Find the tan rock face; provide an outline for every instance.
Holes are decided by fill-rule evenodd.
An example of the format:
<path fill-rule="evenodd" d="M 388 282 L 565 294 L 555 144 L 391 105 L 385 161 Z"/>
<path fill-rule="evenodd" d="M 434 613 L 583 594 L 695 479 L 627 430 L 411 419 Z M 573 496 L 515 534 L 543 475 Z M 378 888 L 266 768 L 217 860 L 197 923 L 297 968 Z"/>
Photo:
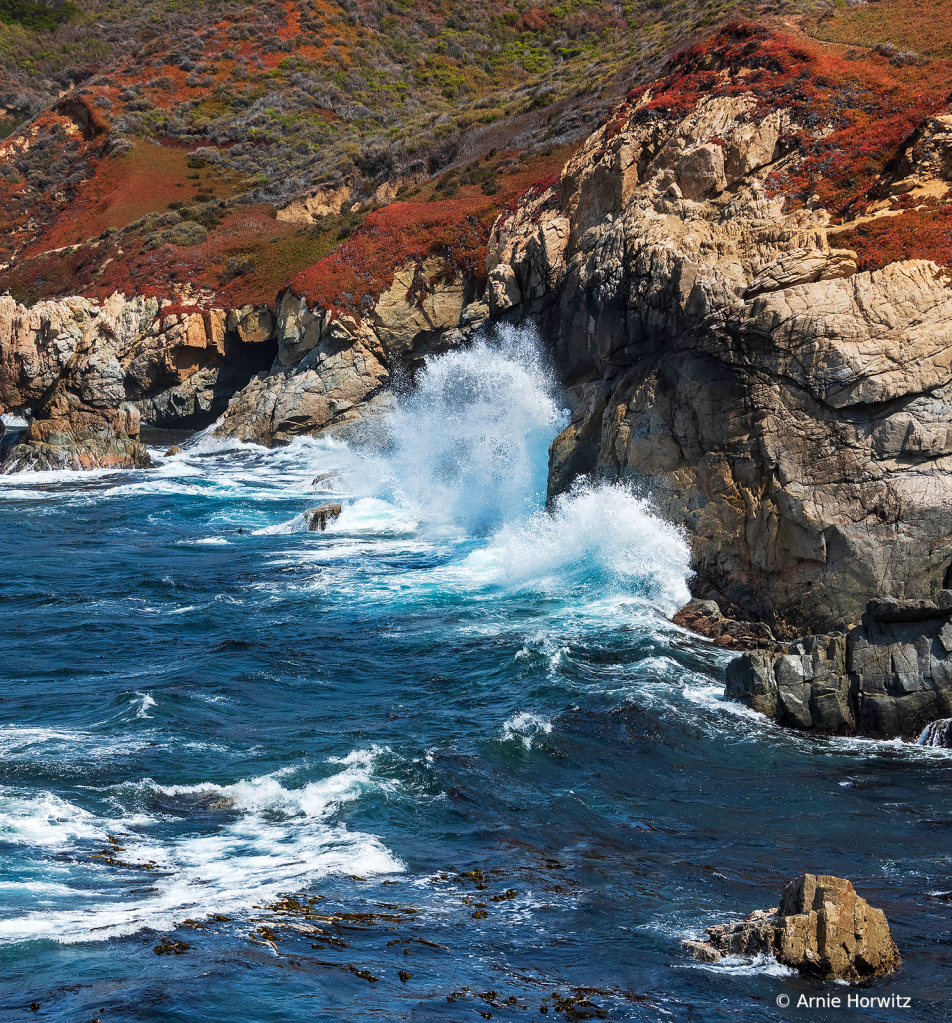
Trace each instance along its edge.
<path fill-rule="evenodd" d="M 902 963 L 884 914 L 857 896 L 850 881 L 835 877 L 803 874 L 787 886 L 777 913 L 778 934 L 775 939 L 778 961 L 801 971 L 854 982 L 894 972 Z"/>
<path fill-rule="evenodd" d="M 127 299 L 117 292 L 100 305 L 81 298 L 43 302 L 26 309 L 8 296 L 0 297 L 0 411 L 29 409 L 34 419 L 21 445 L 52 445 L 57 451 L 19 451 L 16 464 L 43 468 L 69 463 L 81 468 L 118 464 L 140 465 L 148 461 L 144 448 L 129 448 L 137 442 L 140 418 L 169 423 L 225 406 L 230 395 L 247 380 L 250 371 L 243 372 L 229 363 L 228 318 L 224 310 L 170 312 L 170 303 L 140 298 Z M 236 323 L 237 345 L 260 343 L 270 326 L 270 312 L 247 308 Z"/>
<path fill-rule="evenodd" d="M 771 953 L 783 964 L 804 973 L 856 983 L 894 972 L 901 966 L 901 959 L 884 914 L 857 895 L 850 881 L 833 876 L 804 874 L 787 884 L 779 908 L 756 911 L 743 921 L 707 928 L 707 941 L 686 941 L 682 943 L 686 951 L 703 961 L 713 962 L 725 956 Z"/>
<path fill-rule="evenodd" d="M 269 445 L 288 441 L 295 436 L 348 422 L 360 415 L 360 406 L 390 380 L 384 350 L 378 337 L 367 324 L 358 324 L 350 317 L 335 318 L 309 309 L 303 301 L 286 294 L 279 311 L 279 347 L 278 364 L 272 372 L 260 374 L 232 399 L 216 431 L 218 435 Z"/>
<path fill-rule="evenodd" d="M 448 280 L 444 261 L 430 258 L 419 268 L 410 263 L 395 272 L 393 285 L 380 296 L 370 315 L 373 327 L 384 348 L 392 355 L 401 355 L 411 352 L 419 336 L 441 331 L 458 325 L 464 302 L 464 283 L 458 278 Z M 415 293 L 417 286 L 421 289 L 418 297 Z"/>
<path fill-rule="evenodd" d="M 304 195 L 300 195 L 276 211 L 276 218 L 280 221 L 301 224 L 314 224 L 324 217 L 338 213 L 351 202 L 352 190 L 350 185 L 342 185 L 335 187 L 318 187 Z"/>
<path fill-rule="evenodd" d="M 777 615 L 802 631 L 822 632 L 857 622 L 868 600 L 880 594 L 918 598 L 939 590 L 952 563 L 952 288 L 935 265 L 920 261 L 897 263 L 875 273 L 857 273 L 854 254 L 831 243 L 825 210 L 788 213 L 763 188 L 767 173 L 796 157 L 784 155 L 783 136 L 798 127 L 782 109 L 755 123 L 747 118 L 753 96 L 703 100 L 684 121 L 611 122 L 597 131 L 566 167 L 561 182 L 561 209 L 528 210 L 500 224 L 490 255 L 489 300 L 493 313 L 510 317 L 541 309 L 545 334 L 555 338 L 557 361 L 577 400 L 572 422 L 550 452 L 550 494 L 558 493 L 580 472 L 647 480 L 662 514 L 686 526 L 693 539 L 696 596 L 727 601 L 746 615 L 768 621 Z M 945 173 L 948 126 L 937 122 L 926 146 L 931 173 Z M 526 274 L 531 240 L 556 236 L 566 244 L 547 248 L 546 273 Z"/>
<path fill-rule="evenodd" d="M 434 258 L 420 265 L 411 262 L 396 270 L 393 283 L 359 322 L 352 317 L 310 307 L 305 300 L 287 291 L 278 307 L 275 330 L 278 341 L 278 358 L 270 373 L 258 375 L 232 401 L 216 429 L 217 434 L 268 445 L 289 441 L 294 436 L 342 426 L 359 419 L 389 382 L 394 364 L 411 363 L 429 354 L 453 347 L 487 318 L 490 309 L 479 300 L 467 303 L 466 284 L 449 270 L 444 261 Z"/>

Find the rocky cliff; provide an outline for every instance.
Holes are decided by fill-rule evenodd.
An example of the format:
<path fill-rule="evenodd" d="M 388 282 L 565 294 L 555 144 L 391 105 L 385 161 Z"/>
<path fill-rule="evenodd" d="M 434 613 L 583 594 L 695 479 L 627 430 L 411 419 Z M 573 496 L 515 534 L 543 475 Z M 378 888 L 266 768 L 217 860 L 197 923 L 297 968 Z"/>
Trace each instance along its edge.
<path fill-rule="evenodd" d="M 952 563 L 952 436 L 946 427 L 952 410 L 952 293 L 947 270 L 928 259 L 909 259 L 862 272 L 859 263 L 870 257 L 840 244 L 857 210 L 871 210 L 859 220 L 888 218 L 898 231 L 905 210 L 945 201 L 952 178 L 952 117 L 930 114 L 896 146 L 901 156 L 867 178 L 869 189 L 846 202 L 842 182 L 826 180 L 851 169 L 846 141 L 832 153 L 826 139 L 861 129 L 837 116 L 814 53 L 735 25 L 711 47 L 691 50 L 657 88 L 635 89 L 568 164 L 548 207 L 500 220 L 489 261 L 490 307 L 498 314 L 540 316 L 554 342 L 559 365 L 576 398 L 573 420 L 551 449 L 550 494 L 561 492 L 581 473 L 634 479 L 652 493 L 663 515 L 686 526 L 694 548 L 695 591 L 749 617 L 826 629 L 857 621 L 869 598 L 926 596 L 942 586 Z M 888 130 L 909 132 L 910 119 Z"/>
<path fill-rule="evenodd" d="M 139 439 L 141 420 L 161 426 L 204 424 L 223 412 L 231 396 L 261 364 L 268 365 L 273 357 L 273 321 L 267 310 L 186 310 L 154 299 L 128 298 L 116 293 L 101 304 L 81 298 L 42 302 L 27 309 L 8 296 L 0 296 L 0 411 L 29 412 L 30 425 L 24 434 L 7 440 L 0 470 L 148 466 L 150 457 Z"/>
<path fill-rule="evenodd" d="M 952 437 L 947 428 L 952 397 L 952 299 L 946 267 L 952 262 L 952 120 L 947 112 L 952 69 L 945 61 L 897 62 L 888 52 L 843 57 L 818 44 L 756 25 L 732 24 L 671 58 L 661 78 L 634 87 L 565 164 L 568 148 L 525 166 L 563 168 L 540 178 L 513 169 L 499 215 L 481 159 L 449 171 L 420 202 L 394 202 L 372 213 L 334 253 L 291 279 L 280 294 L 272 333 L 278 348 L 228 406 L 218 432 L 267 444 L 350 422 L 374 406 L 396 370 L 464 340 L 482 323 L 531 320 L 551 342 L 575 411 L 551 449 L 550 495 L 566 490 L 581 473 L 630 479 L 652 494 L 662 514 L 684 525 L 693 540 L 696 596 L 715 599 L 731 617 L 770 622 L 781 637 L 852 625 L 875 596 L 926 597 L 952 576 Z M 218 412 L 237 388 L 222 343 L 254 348 L 245 335 L 270 333 L 259 312 L 140 311 L 127 303 L 114 331 L 87 309 L 73 332 L 93 357 L 41 326 L 3 350 L 3 409 L 30 406 L 51 422 L 94 413 L 112 423 L 124 401 L 153 423 Z M 23 345 L 37 356 L 10 354 Z"/>

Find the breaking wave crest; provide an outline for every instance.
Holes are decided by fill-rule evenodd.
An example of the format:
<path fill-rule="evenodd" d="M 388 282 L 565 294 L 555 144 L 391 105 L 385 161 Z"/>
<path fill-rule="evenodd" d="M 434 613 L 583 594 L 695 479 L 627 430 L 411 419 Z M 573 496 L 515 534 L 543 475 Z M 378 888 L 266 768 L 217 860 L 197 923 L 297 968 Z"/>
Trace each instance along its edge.
<path fill-rule="evenodd" d="M 394 784 L 373 776 L 376 751 L 359 751 L 329 763 L 336 769 L 327 777 L 296 788 L 283 783 L 288 772 L 279 772 L 230 784 L 162 785 L 150 779 L 119 784 L 100 793 L 115 812 L 91 812 L 48 792 L 0 791 L 0 839 L 87 865 L 88 879 L 75 888 L 60 870 L 53 877 L 34 881 L 44 888 L 43 908 L 0 919 L 0 944 L 50 936 L 62 942 L 102 940 L 146 928 L 170 928 L 183 918 L 246 910 L 252 901 L 266 899 L 329 874 L 370 875 L 403 871 L 403 865 L 375 836 L 351 830 L 332 819 L 336 811 L 367 793 L 389 788 Z M 146 888 L 132 900 L 115 890 L 97 890 L 97 874 L 106 882 L 118 870 Z M 171 825 L 192 820 L 202 827 L 181 832 Z"/>

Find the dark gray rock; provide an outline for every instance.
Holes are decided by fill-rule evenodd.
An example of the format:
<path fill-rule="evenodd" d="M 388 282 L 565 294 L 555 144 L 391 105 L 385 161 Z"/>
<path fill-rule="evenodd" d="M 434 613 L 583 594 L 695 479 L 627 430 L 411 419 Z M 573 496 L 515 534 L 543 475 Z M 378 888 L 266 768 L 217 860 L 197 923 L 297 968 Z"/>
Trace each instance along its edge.
<path fill-rule="evenodd" d="M 952 717 L 934 721 L 925 728 L 917 740 L 918 745 L 937 748 L 952 748 Z"/>
<path fill-rule="evenodd" d="M 855 717 L 849 699 L 849 680 L 847 676 L 847 637 L 842 634 L 808 637 L 790 646 L 787 653 L 764 650 L 751 651 L 730 662 L 727 669 L 726 698 L 744 703 L 781 724 L 800 729 L 839 733 L 855 732 Z"/>
<path fill-rule="evenodd" d="M 835 734 L 861 734 L 876 738 L 917 737 L 930 722 L 952 716 L 952 591 L 943 590 L 935 600 L 871 600 L 861 624 L 846 634 L 808 637 L 790 646 L 789 652 L 751 651 L 728 664 L 725 697 L 744 703 L 784 726 Z"/>

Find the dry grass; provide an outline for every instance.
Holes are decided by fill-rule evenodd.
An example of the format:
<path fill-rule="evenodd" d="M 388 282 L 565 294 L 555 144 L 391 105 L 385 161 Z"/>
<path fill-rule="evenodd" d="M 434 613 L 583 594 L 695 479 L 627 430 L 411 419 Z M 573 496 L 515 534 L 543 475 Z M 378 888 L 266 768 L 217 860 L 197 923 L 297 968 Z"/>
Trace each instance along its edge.
<path fill-rule="evenodd" d="M 901 51 L 912 51 L 929 57 L 952 58 L 952 4 L 947 0 L 880 0 L 862 7 L 837 9 L 833 15 L 819 24 L 816 38 L 824 41 L 869 48 L 884 44 L 891 44 Z"/>

